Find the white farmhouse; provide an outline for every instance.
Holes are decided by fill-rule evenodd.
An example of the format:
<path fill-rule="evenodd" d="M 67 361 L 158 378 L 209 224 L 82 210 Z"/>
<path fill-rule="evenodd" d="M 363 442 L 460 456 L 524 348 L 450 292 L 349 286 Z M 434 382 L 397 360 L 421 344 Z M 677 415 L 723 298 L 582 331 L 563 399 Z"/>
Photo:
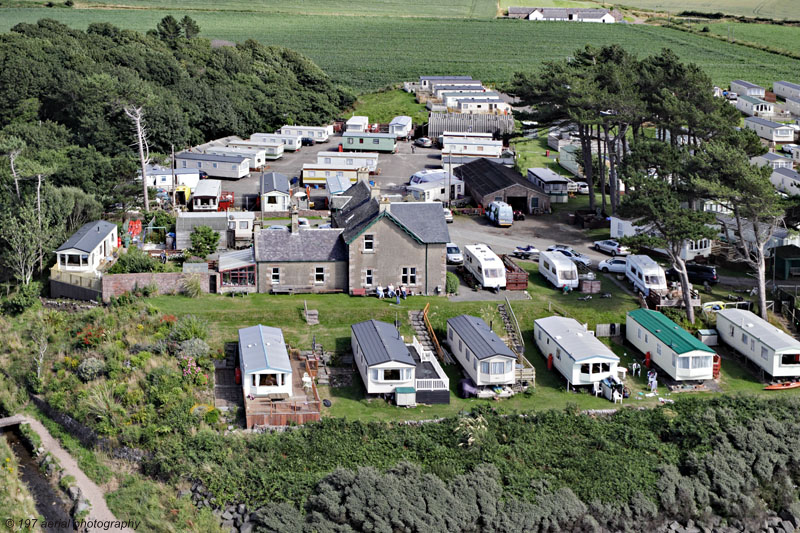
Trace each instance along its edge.
<path fill-rule="evenodd" d="M 795 377 L 800 376 L 800 341 L 749 311 L 738 309 L 724 309 L 716 312 L 717 322 L 716 328 L 720 339 L 753 362 L 769 375 L 773 377 Z"/>
<path fill-rule="evenodd" d="M 260 325 L 239 329 L 239 361 L 242 377 L 242 389 L 245 397 L 265 398 L 272 400 L 289 399 L 292 394 L 292 368 L 281 329 Z"/>

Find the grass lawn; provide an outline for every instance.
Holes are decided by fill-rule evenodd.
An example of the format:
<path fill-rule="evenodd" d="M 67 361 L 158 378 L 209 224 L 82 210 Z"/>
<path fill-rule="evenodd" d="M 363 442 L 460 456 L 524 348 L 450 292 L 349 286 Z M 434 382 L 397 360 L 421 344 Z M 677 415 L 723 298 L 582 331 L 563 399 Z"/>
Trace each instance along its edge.
<path fill-rule="evenodd" d="M 426 124 L 428 120 L 428 114 L 424 104 L 417 103 L 413 94 L 400 90 L 388 90 L 359 96 L 352 113 L 356 115 L 364 115 L 369 117 L 370 122 L 389 123 L 395 116 L 404 115 L 411 116 L 414 125 Z"/>
<path fill-rule="evenodd" d="M 521 137 L 513 138 L 509 141 L 509 145 L 517 154 L 517 166 L 524 175 L 528 168 L 548 168 L 559 174 L 569 177 L 573 177 L 568 172 L 557 163 L 558 151 L 550 148 L 547 144 L 547 129 L 543 129 L 539 131 L 539 137 L 532 139 Z"/>

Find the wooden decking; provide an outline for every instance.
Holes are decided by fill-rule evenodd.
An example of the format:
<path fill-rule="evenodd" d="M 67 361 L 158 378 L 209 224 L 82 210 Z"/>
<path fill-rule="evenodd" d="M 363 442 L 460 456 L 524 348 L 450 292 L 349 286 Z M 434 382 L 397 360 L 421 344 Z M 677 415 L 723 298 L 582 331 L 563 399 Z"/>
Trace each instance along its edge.
<path fill-rule="evenodd" d="M 316 372 L 308 362 L 295 359 L 291 359 L 292 371 L 292 397 L 282 400 L 272 400 L 261 397 L 253 399 L 244 399 L 246 423 L 248 428 L 256 426 L 279 426 L 288 425 L 292 423 L 301 424 L 320 420 L 321 404 L 315 383 L 312 378 L 310 389 L 304 389 L 302 377 L 307 373 L 313 378 Z"/>

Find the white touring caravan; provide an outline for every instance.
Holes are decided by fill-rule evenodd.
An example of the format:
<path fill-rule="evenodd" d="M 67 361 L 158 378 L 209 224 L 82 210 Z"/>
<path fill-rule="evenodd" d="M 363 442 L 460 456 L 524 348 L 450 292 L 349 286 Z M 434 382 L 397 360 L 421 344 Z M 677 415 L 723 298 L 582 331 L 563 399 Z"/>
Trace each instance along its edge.
<path fill-rule="evenodd" d="M 488 289 L 506 289 L 505 267 L 501 259 L 484 244 L 465 245 L 464 252 L 464 268 L 471 273 L 482 287 Z"/>
<path fill-rule="evenodd" d="M 498 226 L 505 227 L 510 227 L 513 223 L 513 211 L 510 205 L 501 201 L 491 202 L 486 210 L 486 216 Z"/>
<path fill-rule="evenodd" d="M 539 253 L 539 271 L 541 275 L 557 288 L 562 288 L 566 286 L 572 289 L 578 288 L 579 284 L 578 272 L 575 263 L 560 253 L 556 252 L 546 252 L 544 251 Z"/>
<path fill-rule="evenodd" d="M 633 285 L 635 290 L 646 295 L 652 290 L 659 291 L 667 291 L 667 285 L 665 270 L 654 260 L 650 257 L 645 255 L 631 255 L 627 258 L 625 274 L 627 278 Z"/>
<path fill-rule="evenodd" d="M 771 376 L 776 378 L 795 377 L 800 376 L 800 342 L 785 332 L 749 311 L 738 309 L 724 309 L 716 312 L 717 322 L 716 328 L 720 339 L 753 362 Z"/>

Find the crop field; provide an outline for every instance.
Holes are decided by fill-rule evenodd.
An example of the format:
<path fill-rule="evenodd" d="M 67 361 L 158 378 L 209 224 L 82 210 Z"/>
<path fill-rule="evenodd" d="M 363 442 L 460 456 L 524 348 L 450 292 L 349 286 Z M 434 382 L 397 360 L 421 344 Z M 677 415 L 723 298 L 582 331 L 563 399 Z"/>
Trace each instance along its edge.
<path fill-rule="evenodd" d="M 335 80 L 360 92 L 368 92 L 425 74 L 468 74 L 488 82 L 506 82 L 515 71 L 536 70 L 543 61 L 563 58 L 589 43 L 596 45 L 617 43 L 642 56 L 668 47 L 684 60 L 695 62 L 705 69 L 717 85 L 727 84 L 731 79 L 743 77 L 758 83 L 766 83 L 778 77 L 787 78 L 800 70 L 800 61 L 714 39 L 654 26 L 557 23 L 534 24 L 527 21 L 505 20 L 424 19 L 332 16 L 320 17 L 252 13 L 243 18 L 241 13 L 222 11 L 214 13 L 196 12 L 191 15 L 201 24 L 202 36 L 240 42 L 250 38 L 269 44 L 285 46 L 308 55 Z M 154 28 L 159 20 L 170 12 L 155 10 L 98 10 L 23 8 L 0 9 L 0 31 L 6 31 L 19 22 L 33 23 L 41 18 L 50 17 L 77 28 L 85 28 L 90 22 L 111 21 L 118 26 L 143 31 Z"/>
<path fill-rule="evenodd" d="M 676 13 L 686 10 L 698 11 L 711 13 L 722 12 L 726 14 L 751 17 L 761 17 L 777 19 L 790 19 L 795 20 L 800 19 L 800 4 L 795 0 L 625 0 L 624 5 L 637 8 Z"/>
<path fill-rule="evenodd" d="M 711 33 L 732 38 L 734 42 L 741 41 L 755 43 L 793 52 L 800 50 L 800 27 L 765 24 L 731 23 L 725 23 L 702 24 L 697 26 L 699 30 L 704 26 L 708 26 Z"/>

